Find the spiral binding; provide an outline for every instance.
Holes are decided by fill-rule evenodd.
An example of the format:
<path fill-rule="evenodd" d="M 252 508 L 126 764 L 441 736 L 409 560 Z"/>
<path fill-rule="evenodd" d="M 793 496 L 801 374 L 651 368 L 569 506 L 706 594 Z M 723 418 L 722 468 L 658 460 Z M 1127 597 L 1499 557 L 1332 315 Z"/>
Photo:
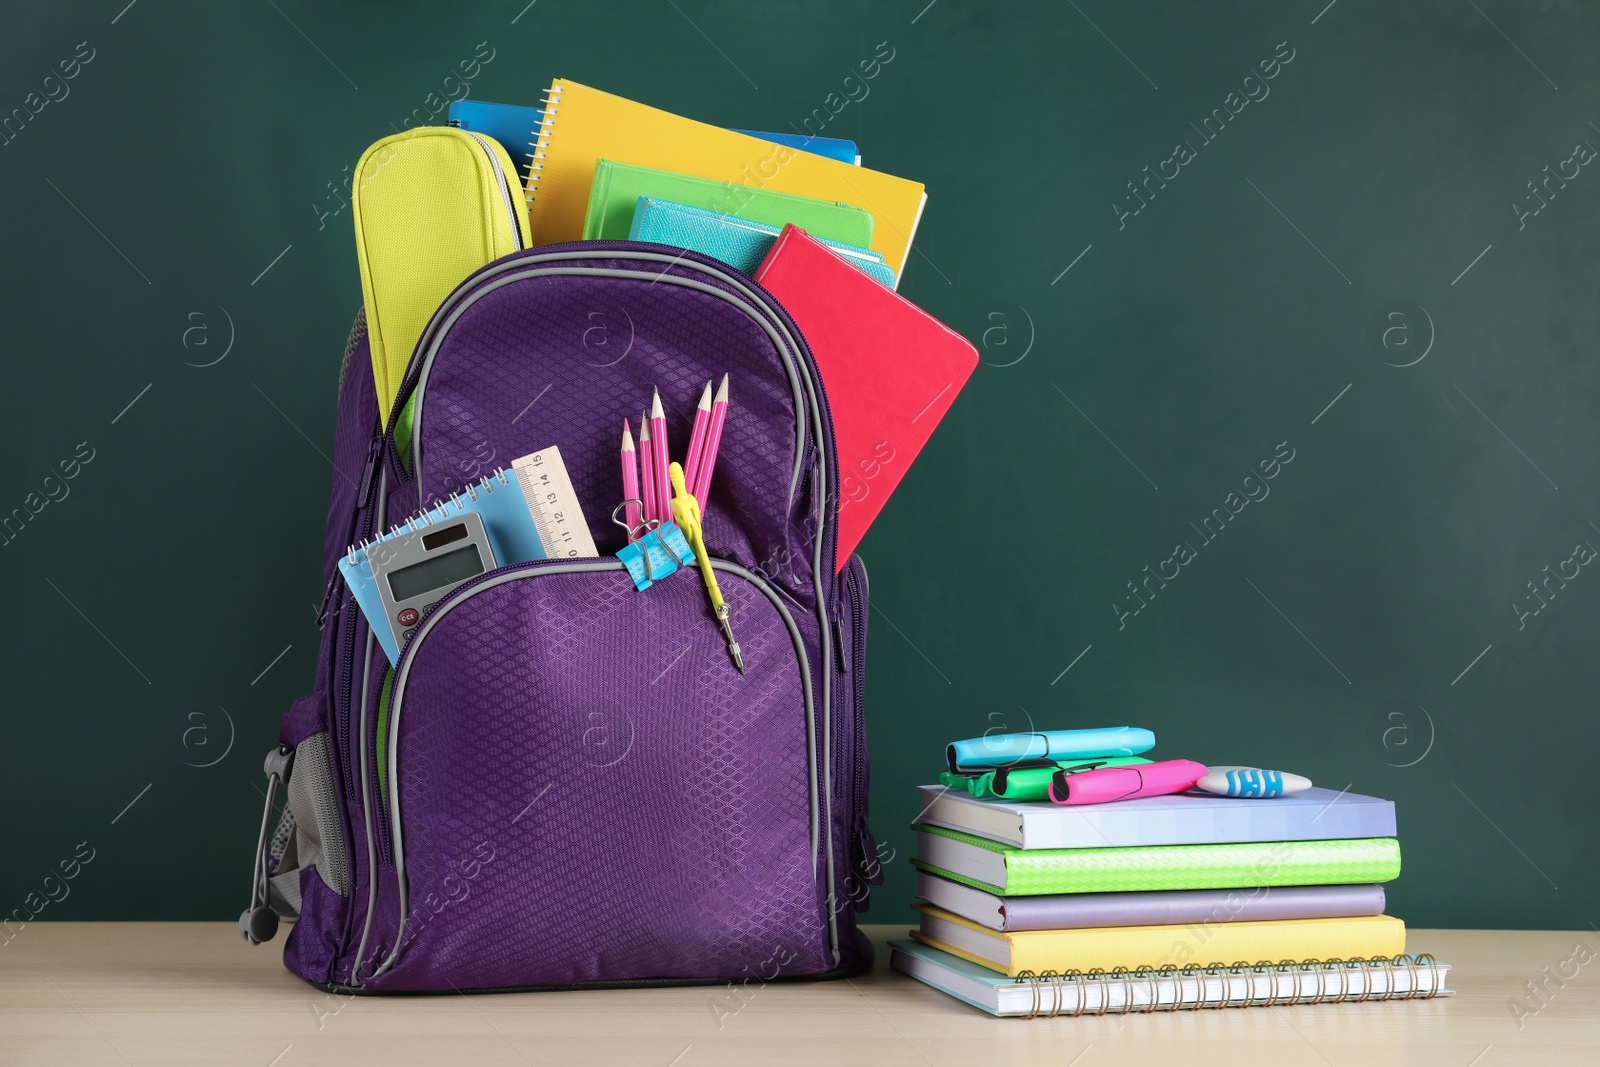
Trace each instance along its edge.
<path fill-rule="evenodd" d="M 404 532 L 416 532 L 445 519 L 452 506 L 457 512 L 464 511 L 463 497 L 472 502 L 476 502 L 481 494 L 493 493 L 493 484 L 510 485 L 511 474 L 503 468 L 499 468 L 479 482 L 452 493 L 420 514 L 395 525 L 385 534 L 363 539 L 359 544 L 349 546 L 346 559 L 352 566 L 359 565 L 362 556 L 371 545 Z M 432 516 L 435 511 L 443 512 L 437 519 Z"/>
<path fill-rule="evenodd" d="M 1443 990 L 1438 962 L 1430 953 L 1369 958 L 1262 961 L 1252 964 L 1241 960 L 1229 965 L 1115 968 L 1110 971 L 1020 971 L 1013 982 L 1029 986 L 1032 998 L 1024 1018 L 1141 1013 L 1208 1008 L 1268 1006 L 1299 1003 L 1317 1004 L 1404 999 L 1433 999 Z M 1161 981 L 1180 983 L 1185 979 L 1196 979 L 1201 995 L 1188 1002 L 1177 996 L 1170 1005 L 1157 1002 Z M 1408 988 L 1402 992 L 1395 981 L 1386 981 L 1378 992 L 1372 979 L 1376 972 L 1404 968 L 1408 977 Z M 1125 995 L 1119 1008 L 1110 1008 L 1110 992 L 1113 982 L 1124 982 Z M 1222 997 L 1204 996 L 1207 979 L 1221 979 Z M 1088 1010 L 1088 993 L 1091 983 L 1099 988 L 1098 1010 Z M 1254 977 L 1271 976 L 1265 995 L 1252 990 Z M 1361 993 L 1352 993 L 1352 975 L 1367 971 Z M 1244 993 L 1236 998 L 1234 982 L 1244 979 Z M 1068 1007 L 1066 989 L 1072 988 L 1075 1001 Z M 1331 992 L 1333 976 L 1338 974 L 1337 993 Z M 1291 979 L 1292 987 L 1285 993 L 1282 979 Z M 1429 976 L 1423 983 L 1420 972 L 1426 966 Z M 1144 990 L 1143 1002 L 1135 993 Z"/>
<path fill-rule="evenodd" d="M 530 165 L 525 199 L 530 208 L 537 193 L 537 184 L 540 178 L 550 139 L 554 118 L 557 113 L 563 89 L 562 83 L 558 80 L 545 90 L 541 103 L 543 113 L 540 126 L 535 140 L 529 143 L 529 155 Z"/>

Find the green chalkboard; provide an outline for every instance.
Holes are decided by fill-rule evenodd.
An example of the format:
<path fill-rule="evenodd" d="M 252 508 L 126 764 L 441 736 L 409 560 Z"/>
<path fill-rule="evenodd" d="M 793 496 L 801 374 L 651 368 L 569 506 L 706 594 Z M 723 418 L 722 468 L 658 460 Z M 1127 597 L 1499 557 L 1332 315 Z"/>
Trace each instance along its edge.
<path fill-rule="evenodd" d="M 1596 752 L 1600 576 L 1596 234 L 1600 12 L 1575 5 L 1412 3 L 810 2 L 157 3 L 99 0 L 12 11 L 0 43 L 5 320 L 0 557 L 9 602 L 4 644 L 6 862 L 0 865 L 0 910 L 53 919 L 231 919 L 242 906 L 261 798 L 258 765 L 287 703 L 311 687 L 337 358 L 360 293 L 342 180 L 366 144 L 432 111 L 473 59 L 472 97 L 529 104 L 556 73 L 727 127 L 784 129 L 814 113 L 866 56 L 894 55 L 824 131 L 858 140 L 869 166 L 925 180 L 930 198 L 901 292 L 979 343 L 984 362 L 861 549 L 873 576 L 868 684 L 873 818 L 888 874 L 869 918 L 908 919 L 913 786 L 935 778 L 944 741 L 996 729 L 1131 723 L 1157 731 L 1161 755 L 1264 765 L 1397 800 L 1405 865 L 1390 910 L 1418 926 L 1585 927 L 1591 920 L 1600 832 L 1580 797 Z"/>

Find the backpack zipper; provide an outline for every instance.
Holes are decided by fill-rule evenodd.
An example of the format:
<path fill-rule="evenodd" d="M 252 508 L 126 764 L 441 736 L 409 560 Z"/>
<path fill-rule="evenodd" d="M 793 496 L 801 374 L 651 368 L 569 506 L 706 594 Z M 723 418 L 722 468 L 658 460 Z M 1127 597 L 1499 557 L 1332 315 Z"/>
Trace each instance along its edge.
<path fill-rule="evenodd" d="M 851 839 L 856 843 L 858 868 L 867 885 L 883 885 L 883 866 L 878 864 L 878 846 L 867 823 L 867 674 L 857 669 L 850 681 L 853 698 L 850 707 L 854 728 L 850 789 Z M 856 650 L 856 660 L 867 652 L 867 566 L 856 556 L 848 569 L 850 576 L 845 578 L 845 591 L 850 599 L 850 642 Z M 855 909 L 860 913 L 867 909 L 867 895 L 863 893 Z M 855 581 L 859 572 L 862 581 Z"/>
<path fill-rule="evenodd" d="M 376 639 L 369 625 L 365 645 L 360 684 L 357 688 L 353 672 L 355 668 L 356 636 L 360 621 L 353 621 L 351 625 L 346 658 L 346 705 L 350 710 L 350 726 L 353 743 L 347 748 L 358 749 L 360 762 L 359 793 L 362 807 L 367 855 L 368 897 L 360 939 L 350 966 L 350 984 L 359 987 L 361 963 L 371 931 L 378 900 L 379 862 L 387 863 L 386 843 L 375 838 L 373 805 L 376 791 L 370 784 L 367 711 L 372 657 Z M 371 519 L 387 514 L 387 474 L 381 464 L 374 464 L 368 485 L 363 488 L 363 499 L 372 502 L 373 508 L 361 530 L 363 539 L 371 535 Z"/>
<path fill-rule="evenodd" d="M 342 611 L 341 625 L 348 626 L 342 638 L 345 686 L 346 730 L 342 731 L 340 757 L 346 780 L 365 789 L 365 782 L 354 777 L 352 752 L 360 741 L 356 738 L 354 701 L 356 688 L 353 672 L 355 668 L 356 632 L 359 627 L 358 612 Z M 370 510 L 377 470 L 376 465 L 382 442 L 381 434 L 372 439 L 361 480 L 351 544 L 357 544 L 370 536 L 373 515 Z M 325 600 L 324 612 L 331 601 L 332 590 L 344 580 L 336 568 L 330 584 L 330 598 Z M 353 604 L 353 597 L 349 597 L 343 607 L 350 608 Z"/>
<path fill-rule="evenodd" d="M 477 142 L 487 156 L 496 178 L 502 197 L 503 205 L 510 220 L 514 250 L 522 250 L 524 246 L 521 233 L 520 221 L 516 213 L 508 179 L 501 164 L 490 143 L 483 135 L 463 130 Z"/>
<path fill-rule="evenodd" d="M 330 664 L 331 707 L 330 740 L 337 746 L 339 770 L 347 790 L 361 793 L 363 812 L 367 812 L 365 776 L 356 774 L 356 746 L 360 744 L 355 694 L 356 635 L 361 623 L 361 612 L 355 611 L 353 596 L 342 604 L 336 616 L 340 632 L 336 639 L 335 649 L 343 666 L 343 722 L 338 690 L 339 676 L 336 664 Z M 357 484 L 358 495 L 349 533 L 350 544 L 358 543 L 370 534 L 373 516 L 371 507 L 383 440 L 381 424 L 370 440 L 362 473 Z M 362 339 L 368 334 L 365 307 L 358 312 L 347 340 L 338 378 L 338 394 L 342 399 L 349 367 Z M 328 613 L 344 580 L 335 566 L 318 611 L 317 624 L 319 630 L 327 623 Z M 351 893 L 355 890 L 357 865 L 354 853 L 354 827 L 348 821 L 348 814 L 341 810 L 341 823 L 350 847 Z M 370 833 L 367 838 L 369 855 L 368 879 L 374 879 Z"/>
<path fill-rule="evenodd" d="M 864 709 L 864 671 L 857 670 L 852 677 L 852 722 L 851 833 L 852 868 L 865 884 L 882 884 L 884 878 L 877 856 L 877 847 L 866 816 L 866 795 L 865 770 L 867 761 Z M 851 644 L 864 653 L 868 578 L 864 565 L 857 556 L 847 565 L 845 586 L 851 614 Z M 860 900 L 853 902 L 858 912 L 866 911 L 869 897 L 864 889 Z"/>

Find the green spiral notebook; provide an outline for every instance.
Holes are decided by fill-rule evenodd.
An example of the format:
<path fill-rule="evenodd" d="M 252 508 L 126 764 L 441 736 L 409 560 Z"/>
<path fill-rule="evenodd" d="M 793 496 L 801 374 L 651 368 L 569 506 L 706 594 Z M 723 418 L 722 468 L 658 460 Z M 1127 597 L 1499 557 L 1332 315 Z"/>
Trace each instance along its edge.
<path fill-rule="evenodd" d="M 1024 850 L 956 831 L 917 823 L 917 855 L 912 862 L 917 867 L 1000 895 L 1019 896 L 1066 893 L 1233 888 L 1268 886 L 1379 883 L 1395 879 L 1400 871 L 1400 851 L 1397 839 L 1380 838 L 1186 845 Z"/>

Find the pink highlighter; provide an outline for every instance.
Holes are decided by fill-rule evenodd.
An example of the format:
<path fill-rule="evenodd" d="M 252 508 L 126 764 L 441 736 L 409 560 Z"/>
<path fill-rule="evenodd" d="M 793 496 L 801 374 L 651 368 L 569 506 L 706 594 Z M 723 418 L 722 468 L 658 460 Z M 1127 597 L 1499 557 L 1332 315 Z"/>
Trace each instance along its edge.
<path fill-rule="evenodd" d="M 1192 761 L 1179 759 L 1131 766 L 1109 767 L 1069 774 L 1059 772 L 1052 776 L 1048 797 L 1055 803 L 1066 805 L 1095 804 L 1136 798 L 1174 794 L 1189 790 L 1209 771 L 1205 765 Z"/>

